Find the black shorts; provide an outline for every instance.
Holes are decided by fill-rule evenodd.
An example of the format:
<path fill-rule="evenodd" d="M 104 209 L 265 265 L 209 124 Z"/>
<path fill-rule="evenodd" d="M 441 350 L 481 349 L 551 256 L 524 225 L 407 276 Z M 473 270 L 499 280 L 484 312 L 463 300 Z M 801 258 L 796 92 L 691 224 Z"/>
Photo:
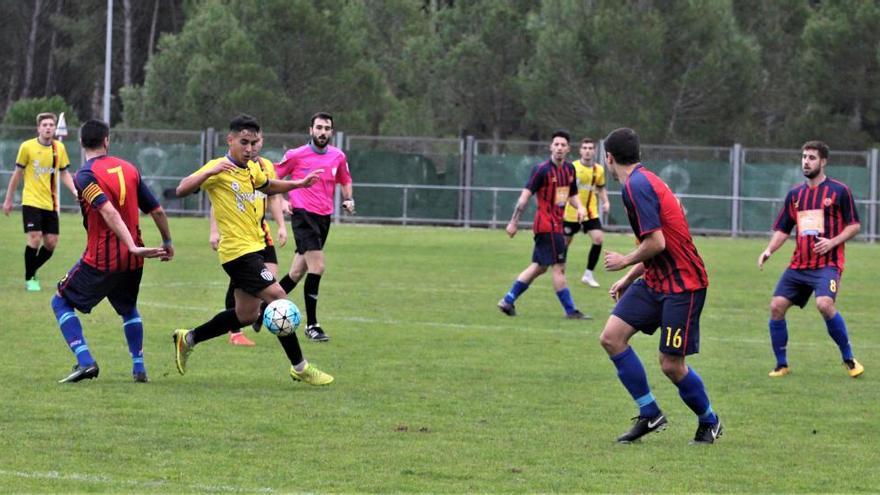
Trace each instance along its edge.
<path fill-rule="evenodd" d="M 42 232 L 44 234 L 59 234 L 59 217 L 57 212 L 53 210 L 47 210 L 23 204 L 22 209 L 23 225 L 25 233 L 36 231 Z"/>
<path fill-rule="evenodd" d="M 291 221 L 292 228 L 296 245 L 296 253 L 303 254 L 308 251 L 322 251 L 329 233 L 331 219 L 331 215 L 319 215 L 298 208 L 293 210 Z"/>
<path fill-rule="evenodd" d="M 136 306 L 142 274 L 142 268 L 133 271 L 113 272 L 103 272 L 79 260 L 57 285 L 58 293 L 72 306 L 83 313 L 89 313 L 93 307 L 106 297 L 119 315 L 129 314 Z"/>
<path fill-rule="evenodd" d="M 257 296 L 261 291 L 275 282 L 275 278 L 265 265 L 265 261 L 262 254 L 262 250 L 257 252 L 249 253 L 222 264 L 223 269 L 229 275 L 232 287 L 235 289 L 240 289 L 252 295 Z"/>
<path fill-rule="evenodd" d="M 602 226 L 599 218 L 595 218 L 580 223 L 576 222 L 563 222 L 563 227 L 564 235 L 568 236 L 572 236 L 581 231 L 587 233 L 591 230 L 602 230 Z"/>
<path fill-rule="evenodd" d="M 263 256 L 264 263 L 278 264 L 278 260 L 276 250 L 273 245 L 267 245 L 265 249 L 259 253 Z"/>

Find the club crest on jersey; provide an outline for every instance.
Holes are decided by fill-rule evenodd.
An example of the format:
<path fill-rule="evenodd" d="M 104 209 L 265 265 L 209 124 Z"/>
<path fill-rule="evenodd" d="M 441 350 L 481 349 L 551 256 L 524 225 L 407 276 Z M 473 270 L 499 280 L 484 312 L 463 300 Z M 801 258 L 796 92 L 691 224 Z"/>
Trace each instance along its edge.
<path fill-rule="evenodd" d="M 832 202 L 831 198 L 825 198 L 823 202 L 824 206 L 827 207 L 831 206 Z"/>
<path fill-rule="evenodd" d="M 267 281 L 271 281 L 273 280 L 273 276 L 269 270 L 267 268 L 263 268 L 263 269 L 260 274 L 260 275 L 263 279 Z"/>

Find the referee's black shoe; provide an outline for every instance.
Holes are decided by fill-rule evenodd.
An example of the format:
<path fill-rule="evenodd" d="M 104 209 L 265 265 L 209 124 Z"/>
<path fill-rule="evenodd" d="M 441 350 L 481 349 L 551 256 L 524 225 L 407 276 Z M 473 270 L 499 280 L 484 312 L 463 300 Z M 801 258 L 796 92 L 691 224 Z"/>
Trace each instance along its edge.
<path fill-rule="evenodd" d="M 662 430 L 666 428 L 667 422 L 665 415 L 662 412 L 657 415 L 652 417 L 646 417 L 640 416 L 633 418 L 633 425 L 629 431 L 618 437 L 617 442 L 622 443 L 630 443 L 638 440 L 642 437 L 653 432 Z"/>
<path fill-rule="evenodd" d="M 307 327 L 304 333 L 309 340 L 315 342 L 326 342 L 330 340 L 329 336 L 326 335 L 320 325 L 316 323 Z"/>
<path fill-rule="evenodd" d="M 73 366 L 72 371 L 68 376 L 58 381 L 58 383 L 71 383 L 80 381 L 86 379 L 90 379 L 97 378 L 99 374 L 99 368 L 96 362 L 83 368 L 78 364 Z"/>

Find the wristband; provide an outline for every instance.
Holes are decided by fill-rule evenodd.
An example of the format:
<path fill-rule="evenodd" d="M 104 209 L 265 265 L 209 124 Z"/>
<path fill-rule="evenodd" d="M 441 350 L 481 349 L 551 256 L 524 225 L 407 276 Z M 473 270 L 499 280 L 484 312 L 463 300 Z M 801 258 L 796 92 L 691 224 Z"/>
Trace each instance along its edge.
<path fill-rule="evenodd" d="M 172 240 L 170 239 L 168 240 L 163 240 L 162 242 L 162 246 L 164 247 L 171 246 L 172 244 Z"/>

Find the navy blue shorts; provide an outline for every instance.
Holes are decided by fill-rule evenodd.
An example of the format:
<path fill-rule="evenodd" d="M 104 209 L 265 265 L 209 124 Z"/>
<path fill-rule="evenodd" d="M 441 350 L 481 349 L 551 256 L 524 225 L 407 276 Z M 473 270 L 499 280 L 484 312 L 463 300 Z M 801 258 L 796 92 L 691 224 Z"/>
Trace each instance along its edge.
<path fill-rule="evenodd" d="M 653 335 L 657 328 L 661 328 L 659 348 L 660 352 L 673 355 L 691 355 L 699 352 L 700 318 L 706 295 L 706 289 L 690 292 L 668 294 L 657 292 L 648 287 L 642 278 L 627 288 L 613 310 L 613 314 L 643 333 Z"/>
<path fill-rule="evenodd" d="M 839 289 L 840 277 L 840 271 L 835 267 L 825 267 L 820 269 L 810 270 L 795 270 L 787 267 L 778 282 L 773 295 L 784 297 L 801 308 L 805 306 L 811 294 L 815 292 L 816 297 L 826 296 L 835 300 Z"/>
<path fill-rule="evenodd" d="M 142 274 L 142 268 L 133 271 L 115 272 L 103 272 L 79 260 L 57 285 L 58 293 L 72 306 L 83 313 L 90 313 L 91 309 L 106 297 L 119 315 L 129 314 L 136 306 Z"/>
<path fill-rule="evenodd" d="M 538 233 L 534 235 L 534 248 L 532 258 L 532 262 L 536 263 L 541 266 L 548 266 L 566 262 L 567 249 L 564 235 L 560 233 Z"/>

